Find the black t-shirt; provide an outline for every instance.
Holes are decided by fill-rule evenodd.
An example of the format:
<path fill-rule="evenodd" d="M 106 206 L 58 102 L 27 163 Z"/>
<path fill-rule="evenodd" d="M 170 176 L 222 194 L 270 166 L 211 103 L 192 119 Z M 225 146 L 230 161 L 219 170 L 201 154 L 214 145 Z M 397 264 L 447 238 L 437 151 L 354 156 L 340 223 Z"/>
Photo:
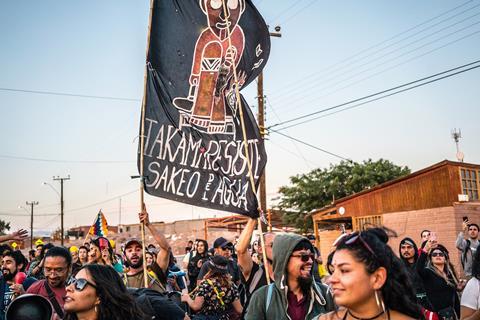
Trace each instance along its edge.
<path fill-rule="evenodd" d="M 241 273 L 241 280 L 243 285 L 244 295 L 244 313 L 245 313 L 249 304 L 252 294 L 258 289 L 266 285 L 267 285 L 267 276 L 264 265 L 261 266 L 254 262 L 252 262 L 252 269 L 248 279 L 243 278 L 245 277 Z M 270 279 L 270 283 L 274 283 L 272 279 Z"/>

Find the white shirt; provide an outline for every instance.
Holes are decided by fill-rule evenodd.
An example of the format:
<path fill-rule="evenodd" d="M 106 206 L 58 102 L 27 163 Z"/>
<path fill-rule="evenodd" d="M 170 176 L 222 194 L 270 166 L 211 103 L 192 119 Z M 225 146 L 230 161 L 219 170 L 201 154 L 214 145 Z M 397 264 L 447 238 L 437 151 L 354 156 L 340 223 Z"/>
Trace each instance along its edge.
<path fill-rule="evenodd" d="M 474 310 L 479 310 L 480 308 L 480 281 L 476 278 L 471 278 L 468 282 L 462 294 L 461 301 L 461 306 L 464 306 Z"/>

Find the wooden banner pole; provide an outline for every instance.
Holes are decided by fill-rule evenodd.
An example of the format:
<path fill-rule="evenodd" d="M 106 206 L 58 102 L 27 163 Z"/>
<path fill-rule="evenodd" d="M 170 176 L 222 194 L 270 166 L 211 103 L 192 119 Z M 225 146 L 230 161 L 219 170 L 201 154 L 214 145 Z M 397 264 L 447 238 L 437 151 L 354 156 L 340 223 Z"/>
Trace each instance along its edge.
<path fill-rule="evenodd" d="M 248 149 L 248 142 L 245 125 L 241 100 L 238 83 L 238 76 L 236 68 L 235 60 L 235 56 L 232 56 L 231 61 L 233 70 L 235 85 L 236 102 L 240 117 L 243 137 L 245 154 L 246 154 L 247 161 L 251 186 L 254 193 L 257 194 L 252 170 L 252 166 Z M 260 234 L 260 239 L 263 250 L 263 261 L 267 261 L 265 244 L 263 232 L 262 227 L 262 222 L 259 217 L 257 222 L 258 226 L 258 230 Z M 222 0 L 222 4 L 225 17 L 229 17 L 226 6 L 225 1 L 226 0 Z M 227 27 L 229 46 L 230 49 L 232 47 L 231 34 L 231 30 Z M 267 276 L 267 284 L 270 284 L 270 280 L 268 268 L 266 262 L 264 265 Z"/>
<path fill-rule="evenodd" d="M 152 20 L 153 10 L 154 4 L 154 0 L 150 0 L 150 4 L 149 21 L 147 35 L 146 58 L 144 77 L 144 89 L 142 102 L 141 117 L 140 148 L 140 208 L 142 213 L 145 209 L 144 196 L 144 159 L 145 121 L 146 98 L 147 84 L 148 60 L 150 41 L 151 26 Z M 144 282 L 145 288 L 148 288 L 148 275 L 145 257 L 146 248 L 145 239 L 145 222 L 140 224 L 141 233 L 143 265 L 144 277 Z"/>

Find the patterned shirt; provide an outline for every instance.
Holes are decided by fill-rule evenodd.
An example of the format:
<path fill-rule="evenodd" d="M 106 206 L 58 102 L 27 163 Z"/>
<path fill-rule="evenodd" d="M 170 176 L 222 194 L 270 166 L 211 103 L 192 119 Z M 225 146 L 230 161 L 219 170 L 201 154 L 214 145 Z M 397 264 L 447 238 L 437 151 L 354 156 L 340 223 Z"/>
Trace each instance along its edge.
<path fill-rule="evenodd" d="M 238 291 L 234 285 L 231 287 L 222 287 L 216 279 L 212 278 L 213 279 L 205 279 L 199 284 L 197 292 L 197 296 L 204 297 L 204 303 L 201 310 L 200 309 L 199 314 L 206 315 L 213 315 L 218 316 L 219 320 L 229 320 L 228 312 L 231 308 L 231 304 L 240 297 Z"/>

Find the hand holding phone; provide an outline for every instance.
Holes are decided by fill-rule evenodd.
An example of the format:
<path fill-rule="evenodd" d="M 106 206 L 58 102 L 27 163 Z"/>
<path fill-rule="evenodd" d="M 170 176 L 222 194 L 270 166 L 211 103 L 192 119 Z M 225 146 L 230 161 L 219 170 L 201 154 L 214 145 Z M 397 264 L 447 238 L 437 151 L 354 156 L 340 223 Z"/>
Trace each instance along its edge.
<path fill-rule="evenodd" d="M 429 241 L 433 243 L 437 241 L 437 237 L 436 232 L 431 232 L 429 237 Z"/>

